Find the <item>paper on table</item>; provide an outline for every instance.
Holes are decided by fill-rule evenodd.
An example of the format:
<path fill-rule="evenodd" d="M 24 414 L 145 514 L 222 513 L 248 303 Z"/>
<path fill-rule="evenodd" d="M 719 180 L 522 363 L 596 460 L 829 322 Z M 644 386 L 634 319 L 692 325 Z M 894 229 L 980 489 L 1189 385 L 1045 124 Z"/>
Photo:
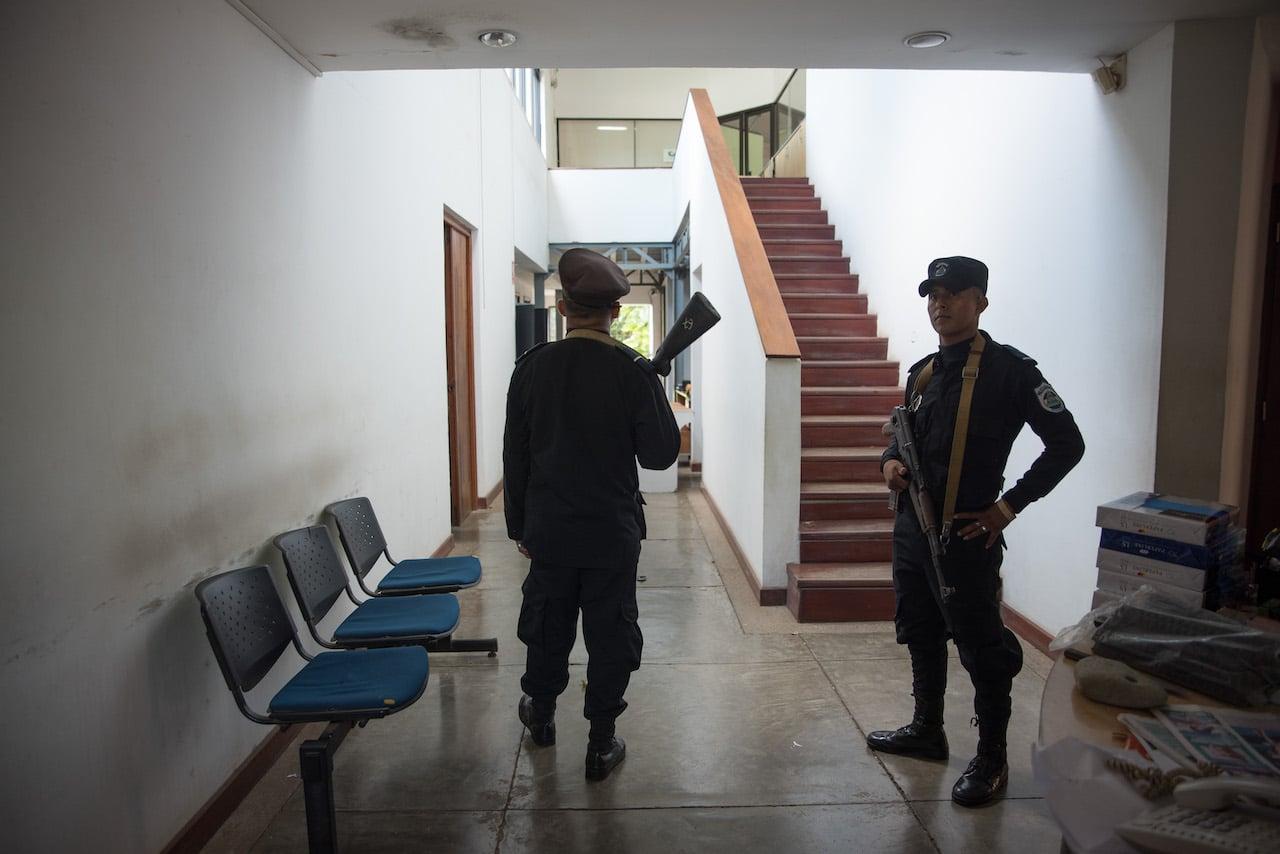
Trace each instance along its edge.
<path fill-rule="evenodd" d="M 1179 741 L 1193 756 L 1197 756 L 1231 774 L 1244 774 L 1262 776 L 1277 776 L 1277 771 L 1236 735 L 1234 731 L 1216 718 L 1212 712 L 1197 706 L 1169 706 L 1152 711 L 1175 734 Z"/>
<path fill-rule="evenodd" d="M 1212 709 L 1215 717 L 1241 740 L 1245 742 L 1255 753 L 1271 767 L 1273 774 L 1280 775 L 1280 716 L 1273 714 L 1249 712 L 1231 709 Z"/>
<path fill-rule="evenodd" d="M 1175 736 L 1160 720 L 1132 714 L 1121 714 L 1116 717 L 1138 740 L 1151 756 L 1153 762 L 1163 771 L 1169 771 L 1181 768 L 1194 768 L 1196 764 L 1195 757 L 1187 752 Z"/>

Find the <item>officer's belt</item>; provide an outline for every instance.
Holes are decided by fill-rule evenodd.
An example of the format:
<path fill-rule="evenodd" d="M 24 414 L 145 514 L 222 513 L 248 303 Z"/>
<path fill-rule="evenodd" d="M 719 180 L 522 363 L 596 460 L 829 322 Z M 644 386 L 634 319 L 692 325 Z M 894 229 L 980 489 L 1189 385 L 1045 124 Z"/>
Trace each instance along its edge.
<path fill-rule="evenodd" d="M 954 518 L 965 449 L 974 388 L 979 371 L 979 364 L 985 345 L 985 338 L 980 331 L 975 337 L 963 369 L 961 392 L 956 418 L 943 507 L 941 534 L 940 538 L 944 545 L 948 541 Z M 917 376 L 913 391 L 916 396 L 922 396 L 933 375 L 934 360 L 930 360 Z"/>

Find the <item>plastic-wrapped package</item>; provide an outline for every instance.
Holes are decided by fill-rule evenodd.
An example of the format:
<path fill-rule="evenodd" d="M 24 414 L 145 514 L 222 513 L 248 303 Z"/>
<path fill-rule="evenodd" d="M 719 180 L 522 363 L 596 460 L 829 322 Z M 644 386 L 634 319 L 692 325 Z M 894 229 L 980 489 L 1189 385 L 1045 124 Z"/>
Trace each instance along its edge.
<path fill-rule="evenodd" d="M 1227 703 L 1238 705 L 1259 705 L 1280 700 L 1280 635 L 1245 626 L 1218 614 L 1166 598 L 1149 587 L 1094 610 L 1075 626 L 1064 631 L 1053 643 L 1059 648 L 1092 638 L 1094 654 L 1123 661 L 1133 667 Z"/>

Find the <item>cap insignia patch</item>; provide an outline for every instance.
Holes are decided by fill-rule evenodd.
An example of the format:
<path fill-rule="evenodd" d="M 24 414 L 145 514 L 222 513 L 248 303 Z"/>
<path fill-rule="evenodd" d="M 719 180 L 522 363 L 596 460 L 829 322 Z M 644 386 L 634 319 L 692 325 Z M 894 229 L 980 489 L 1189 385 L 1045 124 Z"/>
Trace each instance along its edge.
<path fill-rule="evenodd" d="M 1060 397 L 1047 381 L 1037 386 L 1034 392 L 1042 408 L 1047 412 L 1056 414 L 1065 411 L 1065 405 Z"/>
<path fill-rule="evenodd" d="M 945 262 L 939 262 L 935 265 L 933 275 L 935 278 L 945 276 L 949 269 L 949 265 Z"/>

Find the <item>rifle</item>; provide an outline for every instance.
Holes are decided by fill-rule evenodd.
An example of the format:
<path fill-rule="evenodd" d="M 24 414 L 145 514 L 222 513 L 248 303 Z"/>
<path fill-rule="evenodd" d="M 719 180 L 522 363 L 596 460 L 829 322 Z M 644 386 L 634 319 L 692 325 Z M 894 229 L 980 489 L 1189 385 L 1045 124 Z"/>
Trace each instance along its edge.
<path fill-rule="evenodd" d="M 664 377 L 670 373 L 672 361 L 721 319 L 720 315 L 705 296 L 700 292 L 695 292 L 673 325 L 671 330 L 654 354 L 651 363 L 656 373 Z"/>
<path fill-rule="evenodd" d="M 921 463 L 915 441 L 911 412 L 905 405 L 898 405 L 892 411 L 889 424 L 893 435 L 909 474 L 908 491 L 917 519 L 929 545 L 930 553 L 940 597 L 944 606 L 954 592 L 954 588 L 946 584 L 942 566 L 943 546 L 939 537 L 937 517 L 933 502 L 926 487 Z M 891 491 L 890 508 L 896 512 L 900 493 Z M 947 611 L 943 608 L 944 618 Z"/>

